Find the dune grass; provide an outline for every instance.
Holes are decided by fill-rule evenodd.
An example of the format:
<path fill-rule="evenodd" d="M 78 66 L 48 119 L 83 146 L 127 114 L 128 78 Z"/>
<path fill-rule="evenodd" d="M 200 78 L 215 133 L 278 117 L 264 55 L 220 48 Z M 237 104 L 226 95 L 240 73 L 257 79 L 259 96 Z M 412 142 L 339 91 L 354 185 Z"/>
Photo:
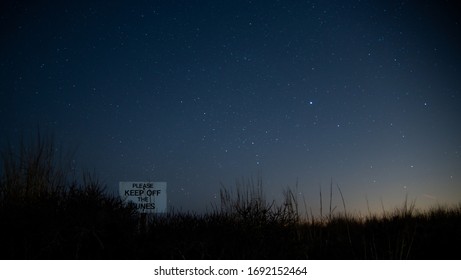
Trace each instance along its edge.
<path fill-rule="evenodd" d="M 282 203 L 267 200 L 264 194 L 262 180 L 240 180 L 234 188 L 222 187 L 220 194 L 221 201 L 206 214 L 171 212 L 165 215 L 145 217 L 136 213 L 135 209 L 122 203 L 120 198 L 109 195 L 105 190 L 104 185 L 92 176 L 85 175 L 80 184 L 69 178 L 69 173 L 62 162 L 56 159 L 56 149 L 50 139 L 39 135 L 34 142 L 21 146 L 17 151 L 9 147 L 2 152 L 2 171 L 0 183 L 0 259 L 459 259 L 461 247 L 461 204 L 452 207 L 438 206 L 426 211 L 418 211 L 413 203 L 406 199 L 400 208 L 385 212 L 380 216 L 370 213 L 365 217 L 355 217 L 349 213 L 340 187 L 330 186 L 328 206 L 324 207 L 320 190 L 320 216 L 316 217 L 311 213 L 300 213 L 301 202 L 306 210 L 306 201 L 299 201 L 291 189 L 285 189 Z M 342 205 L 341 211 L 332 203 L 333 191 L 340 194 Z"/>

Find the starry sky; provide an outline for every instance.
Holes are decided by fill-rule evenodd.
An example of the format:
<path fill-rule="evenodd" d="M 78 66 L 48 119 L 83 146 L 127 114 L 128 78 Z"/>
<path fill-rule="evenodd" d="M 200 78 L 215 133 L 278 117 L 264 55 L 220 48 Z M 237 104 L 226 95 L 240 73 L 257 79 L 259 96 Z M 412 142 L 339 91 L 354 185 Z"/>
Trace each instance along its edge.
<path fill-rule="evenodd" d="M 460 8 L 456 1 L 238 1 L 81 1 L 3 1 L 0 5 L 0 134 L 4 143 L 40 129 L 52 132 L 57 143 L 77 151 L 71 161 L 76 170 L 93 172 L 116 194 L 119 181 L 167 181 L 169 206 L 179 210 L 203 211 L 218 201 L 220 187 L 234 188 L 237 180 L 262 178 L 267 199 L 279 199 L 288 186 L 315 211 L 319 206 L 319 192 L 328 197 L 330 183 L 339 184 L 349 210 L 365 213 L 367 201 L 372 212 L 401 205 L 407 195 L 421 208 L 436 204 L 452 204 L 461 202 L 461 25 Z M 339 198 L 335 192 L 335 203 L 342 208 Z"/>

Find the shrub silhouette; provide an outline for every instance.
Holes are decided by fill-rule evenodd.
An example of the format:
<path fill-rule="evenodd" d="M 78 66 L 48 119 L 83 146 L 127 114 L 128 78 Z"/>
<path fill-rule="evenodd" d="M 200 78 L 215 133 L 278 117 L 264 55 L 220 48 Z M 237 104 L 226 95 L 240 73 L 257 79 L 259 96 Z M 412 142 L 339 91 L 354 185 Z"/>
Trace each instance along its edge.
<path fill-rule="evenodd" d="M 223 187 L 220 194 L 222 202 L 210 212 L 204 214 L 171 212 L 160 216 L 141 217 L 131 205 L 125 205 L 120 198 L 108 194 L 103 184 L 97 180 L 96 176 L 84 175 L 80 184 L 73 180 L 65 162 L 59 159 L 52 138 L 37 133 L 36 138 L 28 144 L 22 142 L 16 150 L 11 145 L 2 151 L 2 171 L 0 183 L 0 258 L 5 259 L 458 259 L 461 248 L 461 204 L 453 207 L 437 207 L 425 212 L 416 211 L 414 203 L 404 201 L 403 207 L 385 213 L 380 217 L 371 214 L 364 218 L 355 217 L 346 212 L 346 205 L 339 187 L 344 213 L 333 213 L 336 208 L 332 204 L 333 189 L 330 185 L 330 213 L 323 215 L 321 206 L 319 218 L 300 214 L 296 197 L 290 189 L 286 190 L 281 204 L 267 201 L 263 192 L 262 179 L 237 182 L 235 192 Z"/>
<path fill-rule="evenodd" d="M 2 153 L 2 161 L 3 167 L 0 185 L 0 226 L 1 258 L 18 259 L 47 259 L 102 258 L 126 257 L 130 255 L 129 247 L 124 248 L 122 244 L 131 243 L 136 223 L 133 209 L 124 206 L 119 198 L 113 197 L 105 193 L 103 184 L 89 176 L 84 176 L 83 185 L 70 181 L 68 172 L 57 158 L 56 149 L 51 137 L 44 136 L 37 132 L 37 137 L 30 143 L 26 144 L 22 143 L 16 151 L 9 145 Z"/>

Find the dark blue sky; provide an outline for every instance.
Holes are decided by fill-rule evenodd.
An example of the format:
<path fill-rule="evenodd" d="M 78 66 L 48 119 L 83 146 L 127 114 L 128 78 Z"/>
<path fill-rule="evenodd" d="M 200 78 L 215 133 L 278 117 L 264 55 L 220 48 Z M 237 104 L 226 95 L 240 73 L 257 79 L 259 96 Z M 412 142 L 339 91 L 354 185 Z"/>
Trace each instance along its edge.
<path fill-rule="evenodd" d="M 461 199 L 461 51 L 461 26 L 459 5 L 454 1 L 76 1 L 70 4 L 60 1 L 2 1 L 0 12 L 0 117 L 2 138 L 15 139 L 36 130 L 37 126 L 54 133 L 57 142 L 71 149 L 77 147 L 75 167 L 92 171 L 116 193 L 119 181 L 151 180 L 168 182 L 170 206 L 180 209 L 202 210 L 214 203 L 222 183 L 229 188 L 235 187 L 235 179 L 261 176 L 268 199 L 280 197 L 284 188 L 298 184 L 297 192 L 314 210 L 319 208 L 319 186 L 327 193 L 331 179 L 341 186 L 348 208 L 364 212 L 367 199 L 372 209 L 381 210 L 381 201 L 390 209 L 402 203 L 406 194 L 420 207 L 437 203 L 458 203 Z"/>

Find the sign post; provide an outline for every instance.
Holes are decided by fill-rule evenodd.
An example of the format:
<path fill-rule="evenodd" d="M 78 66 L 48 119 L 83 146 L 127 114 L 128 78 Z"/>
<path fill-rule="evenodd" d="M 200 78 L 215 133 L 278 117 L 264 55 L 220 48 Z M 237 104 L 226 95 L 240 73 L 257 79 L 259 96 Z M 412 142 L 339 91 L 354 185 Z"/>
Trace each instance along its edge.
<path fill-rule="evenodd" d="M 119 194 L 122 199 L 123 200 L 128 203 L 133 203 L 135 207 L 139 213 L 144 214 L 167 213 L 167 182 L 119 182 Z"/>

